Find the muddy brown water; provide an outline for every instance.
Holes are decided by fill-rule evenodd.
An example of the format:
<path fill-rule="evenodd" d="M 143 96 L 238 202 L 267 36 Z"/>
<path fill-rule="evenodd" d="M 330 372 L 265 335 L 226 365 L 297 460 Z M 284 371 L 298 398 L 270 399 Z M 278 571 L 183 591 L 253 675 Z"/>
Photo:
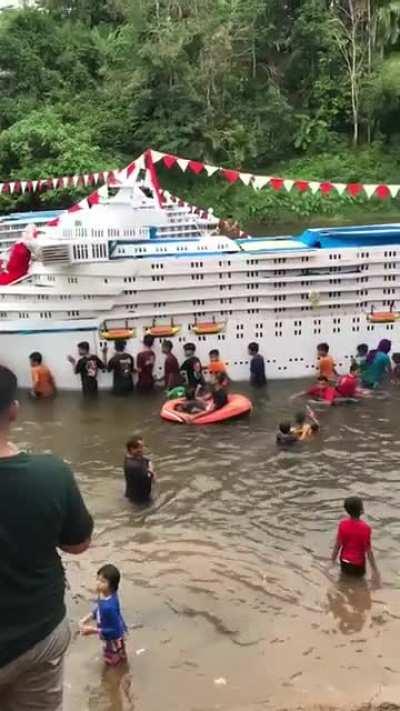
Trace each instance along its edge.
<path fill-rule="evenodd" d="M 81 557 L 64 559 L 70 590 L 68 597 L 74 635 L 67 662 L 65 711 L 160 711 L 255 711 L 269 709 L 350 707 L 363 703 L 383 704 L 400 701 L 400 546 L 400 441 L 400 390 L 390 389 L 387 399 L 334 408 L 322 415 L 322 434 L 314 443 L 279 452 L 275 444 L 276 423 L 296 409 L 287 399 L 305 383 L 289 382 L 272 383 L 265 392 L 251 393 L 255 408 L 251 418 L 218 426 L 189 427 L 163 423 L 159 417 L 162 395 L 121 400 L 102 393 L 96 403 L 85 403 L 78 393 L 61 395 L 52 403 L 33 403 L 24 399 L 20 422 L 15 430 L 15 441 L 33 451 L 53 451 L 71 462 L 96 523 L 93 547 Z M 121 601 L 130 630 L 128 644 L 131 673 L 103 673 L 99 641 L 77 635 L 77 620 L 90 609 L 97 568 L 104 562 L 114 562 L 122 571 Z M 376 552 L 383 579 L 381 590 L 373 590 L 370 584 L 350 586 L 339 581 L 336 569 L 327 574 L 326 565 L 345 495 L 358 494 L 364 497 L 368 521 L 373 525 Z M 124 501 L 121 464 L 125 439 L 136 431 L 142 432 L 159 478 L 153 504 L 140 509 Z M 249 393 L 247 385 L 237 383 L 233 390 Z"/>

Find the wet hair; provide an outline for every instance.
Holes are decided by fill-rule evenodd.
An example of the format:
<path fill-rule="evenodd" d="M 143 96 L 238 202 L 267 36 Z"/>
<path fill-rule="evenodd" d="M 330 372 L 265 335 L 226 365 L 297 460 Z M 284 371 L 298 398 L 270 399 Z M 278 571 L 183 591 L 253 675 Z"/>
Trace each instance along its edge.
<path fill-rule="evenodd" d="M 368 354 L 369 348 L 367 344 L 363 343 L 357 346 L 357 353 L 361 356 L 365 356 Z"/>
<path fill-rule="evenodd" d="M 185 351 L 191 351 L 195 352 L 196 348 L 195 344 L 194 344 L 190 342 L 184 344 L 183 349 Z"/>
<path fill-rule="evenodd" d="M 287 421 L 286 421 L 279 423 L 279 429 L 282 434 L 290 434 L 291 430 L 291 423 Z"/>
<path fill-rule="evenodd" d="M 357 496 L 350 496 L 345 499 L 344 504 L 344 509 L 351 517 L 358 518 L 360 517 L 364 510 L 363 503 L 361 498 Z"/>
<path fill-rule="evenodd" d="M 357 363 L 352 363 L 350 367 L 350 373 L 354 373 L 358 372 L 358 367 Z"/>
<path fill-rule="evenodd" d="M 219 358 L 219 356 L 220 354 L 218 349 L 213 349 L 209 351 L 209 357 L 215 357 Z"/>
<path fill-rule="evenodd" d="M 318 382 L 322 382 L 327 383 L 329 382 L 327 377 L 325 376 L 319 376 L 318 378 Z"/>
<path fill-rule="evenodd" d="M 383 339 L 379 342 L 378 347 L 378 351 L 387 354 L 389 353 L 392 347 L 392 343 L 391 340 L 387 339 Z"/>
<path fill-rule="evenodd" d="M 316 422 L 312 422 L 310 426 L 312 431 L 314 433 L 319 431 L 320 427 L 320 425 Z"/>
<path fill-rule="evenodd" d="M 85 341 L 83 341 L 78 343 L 78 349 L 87 353 L 89 353 L 90 349 L 90 345 L 89 342 Z"/>
<path fill-rule="evenodd" d="M 257 354 L 259 351 L 259 344 L 255 342 L 251 342 L 248 346 L 248 351 L 252 354 Z"/>
<path fill-rule="evenodd" d="M 104 564 L 97 572 L 97 576 L 100 576 L 106 579 L 112 592 L 117 592 L 119 587 L 120 579 L 120 572 L 117 567 L 112 564 Z"/>
<path fill-rule="evenodd" d="M 392 354 L 392 359 L 395 364 L 400 364 L 400 353 L 398 352 L 396 352 Z"/>
<path fill-rule="evenodd" d="M 137 449 L 142 441 L 143 443 L 143 438 L 141 434 L 136 434 L 129 438 L 127 442 L 126 443 L 126 447 L 128 450 L 133 449 Z"/>
<path fill-rule="evenodd" d="M 0 365 L 0 416 L 9 408 L 16 399 L 17 393 L 17 379 L 14 373 L 6 367 Z"/>
<path fill-rule="evenodd" d="M 306 419 L 306 413 L 303 409 L 303 411 L 298 411 L 295 416 L 295 420 L 296 424 L 301 425 L 305 423 Z"/>
<path fill-rule="evenodd" d="M 220 385 L 222 385 L 225 383 L 226 379 L 226 374 L 224 373 L 217 373 L 215 377 L 215 382 Z"/>
<path fill-rule="evenodd" d="M 317 349 L 318 352 L 322 352 L 327 354 L 329 351 L 329 344 L 325 342 L 318 344 Z"/>
<path fill-rule="evenodd" d="M 155 338 L 150 334 L 146 334 L 143 339 L 143 343 L 146 347 L 150 348 L 153 346 Z"/>
<path fill-rule="evenodd" d="M 118 352 L 122 352 L 125 350 L 127 343 L 125 340 L 116 340 L 115 343 L 115 350 Z"/>
<path fill-rule="evenodd" d="M 42 363 L 43 357 L 42 359 L 42 354 L 39 352 L 32 352 L 29 357 L 30 361 L 31 361 L 39 365 Z"/>
<path fill-rule="evenodd" d="M 167 349 L 170 353 L 173 349 L 173 345 L 172 341 L 168 340 L 163 340 L 162 345 L 162 349 Z"/>

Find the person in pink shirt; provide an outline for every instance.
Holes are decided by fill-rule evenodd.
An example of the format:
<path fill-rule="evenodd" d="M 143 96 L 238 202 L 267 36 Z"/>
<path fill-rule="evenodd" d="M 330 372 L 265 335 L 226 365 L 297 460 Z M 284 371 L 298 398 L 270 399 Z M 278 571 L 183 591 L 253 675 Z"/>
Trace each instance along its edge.
<path fill-rule="evenodd" d="M 358 374 L 358 367 L 355 363 L 350 366 L 350 372 L 346 375 L 340 377 L 336 385 L 336 392 L 339 397 L 346 398 L 353 398 L 357 397 L 357 391 L 359 382 L 357 372 Z"/>
<path fill-rule="evenodd" d="M 339 555 L 341 569 L 342 573 L 355 577 L 363 577 L 366 572 L 366 562 L 367 558 L 371 567 L 374 578 L 379 582 L 379 574 L 372 549 L 371 540 L 371 527 L 361 519 L 364 509 L 362 499 L 357 496 L 352 496 L 345 499 L 344 504 L 344 508 L 349 517 L 341 520 L 338 527 L 336 539 L 331 558 L 333 565 Z"/>

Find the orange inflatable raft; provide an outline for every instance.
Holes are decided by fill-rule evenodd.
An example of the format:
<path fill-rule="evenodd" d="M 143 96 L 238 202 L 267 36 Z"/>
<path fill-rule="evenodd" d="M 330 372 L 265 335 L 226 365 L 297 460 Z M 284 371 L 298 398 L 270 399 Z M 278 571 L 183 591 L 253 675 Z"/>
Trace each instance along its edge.
<path fill-rule="evenodd" d="M 219 410 L 197 414 L 190 414 L 177 411 L 176 406 L 184 401 L 182 398 L 166 401 L 163 406 L 160 413 L 162 418 L 168 421 L 183 424 L 190 424 L 201 425 L 212 424 L 228 420 L 237 418 L 250 413 L 252 409 L 252 404 L 250 400 L 244 396 L 239 394 L 228 395 L 228 404 Z"/>

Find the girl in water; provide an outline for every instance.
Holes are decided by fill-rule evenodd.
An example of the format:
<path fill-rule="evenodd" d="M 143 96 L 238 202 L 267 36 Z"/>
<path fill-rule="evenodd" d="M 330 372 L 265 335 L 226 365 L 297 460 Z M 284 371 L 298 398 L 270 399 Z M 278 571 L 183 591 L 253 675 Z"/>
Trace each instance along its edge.
<path fill-rule="evenodd" d="M 390 352 L 392 345 L 390 340 L 386 339 L 382 339 L 379 343 L 377 349 L 369 351 L 367 358 L 366 367 L 362 375 L 362 383 L 365 387 L 372 388 L 378 387 L 386 374 L 391 375 L 391 362 L 388 354 Z"/>

